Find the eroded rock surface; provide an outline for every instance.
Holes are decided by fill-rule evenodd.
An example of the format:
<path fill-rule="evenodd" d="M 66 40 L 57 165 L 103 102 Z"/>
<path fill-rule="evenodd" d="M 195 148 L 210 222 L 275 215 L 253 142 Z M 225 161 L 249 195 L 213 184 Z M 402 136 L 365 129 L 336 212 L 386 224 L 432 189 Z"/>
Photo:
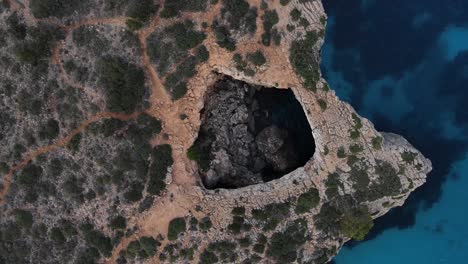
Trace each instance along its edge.
<path fill-rule="evenodd" d="M 294 96 L 291 90 L 281 90 L 251 85 L 226 77 L 215 84 L 206 94 L 204 107 L 201 113 L 201 125 L 198 139 L 191 149 L 198 158 L 194 158 L 199 162 L 201 175 L 205 184 L 209 189 L 220 188 L 236 188 L 268 181 L 279 177 L 304 164 L 311 158 L 314 150 L 312 132 L 301 106 Z"/>

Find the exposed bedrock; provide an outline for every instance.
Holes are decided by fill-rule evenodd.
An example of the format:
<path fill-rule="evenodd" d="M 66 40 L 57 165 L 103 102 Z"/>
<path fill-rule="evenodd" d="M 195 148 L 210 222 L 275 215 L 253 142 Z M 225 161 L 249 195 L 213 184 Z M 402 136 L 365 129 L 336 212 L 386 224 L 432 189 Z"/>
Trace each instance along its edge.
<path fill-rule="evenodd" d="M 223 188 L 237 188 L 269 181 L 280 177 L 303 165 L 312 157 L 315 147 L 311 129 L 304 112 L 301 106 L 290 89 L 282 89 L 266 88 L 252 85 L 225 77 L 210 88 L 206 96 L 204 108 L 201 112 L 201 118 L 202 122 L 197 140 L 189 151 L 189 157 L 198 161 L 200 174 L 205 185 L 208 189 Z"/>

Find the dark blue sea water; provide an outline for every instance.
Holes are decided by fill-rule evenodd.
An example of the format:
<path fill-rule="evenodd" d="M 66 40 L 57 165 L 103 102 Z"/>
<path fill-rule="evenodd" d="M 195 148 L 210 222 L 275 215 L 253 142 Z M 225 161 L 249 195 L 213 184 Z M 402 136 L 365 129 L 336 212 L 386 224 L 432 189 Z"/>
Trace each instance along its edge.
<path fill-rule="evenodd" d="M 468 263 L 468 0 L 323 0 L 329 19 L 323 53 L 322 69 L 325 77 L 341 99 L 348 101 L 364 116 L 372 120 L 378 129 L 401 134 L 433 161 L 434 169 L 425 185 L 412 194 L 404 207 L 394 209 L 387 215 L 377 220 L 374 228 L 366 241 L 348 244 L 335 259 L 336 264 L 455 263 Z"/>

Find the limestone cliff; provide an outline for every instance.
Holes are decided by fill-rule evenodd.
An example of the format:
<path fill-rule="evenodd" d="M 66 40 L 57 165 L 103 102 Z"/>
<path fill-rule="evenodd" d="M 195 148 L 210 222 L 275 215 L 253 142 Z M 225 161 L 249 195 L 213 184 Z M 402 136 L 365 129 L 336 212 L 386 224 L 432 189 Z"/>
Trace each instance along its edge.
<path fill-rule="evenodd" d="M 403 204 L 413 190 L 423 185 L 432 163 L 401 136 L 376 131 L 371 122 L 361 116 L 348 104 L 340 100 L 322 77 L 319 66 L 327 16 L 319 0 L 172 0 L 80 1 L 52 0 L 8 0 L 0 5 L 0 59 L 2 89 L 1 138 L 0 204 L 3 214 L 0 220 L 0 262 L 30 262 L 38 259 L 43 262 L 174 263 L 327 263 L 349 239 L 362 239 L 372 226 L 372 220 Z M 270 124 L 253 133 L 248 115 L 256 109 L 243 93 L 235 98 L 228 94 L 211 96 L 210 91 L 220 89 L 216 84 L 225 79 L 264 89 L 290 89 L 304 111 L 314 142 L 313 156 L 303 164 L 295 155 L 291 137 L 287 132 Z M 224 174 L 239 178 L 241 188 L 213 188 Z M 196 151 L 192 147 L 204 134 L 202 121 L 215 135 Z M 259 172 L 267 165 L 287 175 L 266 180 Z M 206 110 L 219 113 L 217 119 L 206 114 Z M 230 118 L 232 128 L 219 121 Z M 26 247 L 24 257 L 13 254 Z M 230 94 L 236 93 L 237 85 L 232 85 Z M 217 151 L 202 146 L 218 146 Z M 199 169 L 207 167 L 205 175 Z"/>

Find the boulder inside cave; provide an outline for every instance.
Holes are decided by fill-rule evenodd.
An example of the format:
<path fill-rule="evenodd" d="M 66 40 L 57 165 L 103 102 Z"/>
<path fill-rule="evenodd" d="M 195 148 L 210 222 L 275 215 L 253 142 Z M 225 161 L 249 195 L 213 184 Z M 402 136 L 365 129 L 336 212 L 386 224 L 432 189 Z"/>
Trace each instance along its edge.
<path fill-rule="evenodd" d="M 202 180 L 206 188 L 211 189 L 222 188 L 233 189 L 277 179 L 299 167 L 303 166 L 313 156 L 315 145 L 311 129 L 301 104 L 296 99 L 291 89 L 281 89 L 267 88 L 253 85 L 225 76 L 211 87 L 206 94 L 204 107 L 201 113 L 201 125 L 198 137 L 194 144 L 188 151 L 188 157 L 197 162 Z"/>

